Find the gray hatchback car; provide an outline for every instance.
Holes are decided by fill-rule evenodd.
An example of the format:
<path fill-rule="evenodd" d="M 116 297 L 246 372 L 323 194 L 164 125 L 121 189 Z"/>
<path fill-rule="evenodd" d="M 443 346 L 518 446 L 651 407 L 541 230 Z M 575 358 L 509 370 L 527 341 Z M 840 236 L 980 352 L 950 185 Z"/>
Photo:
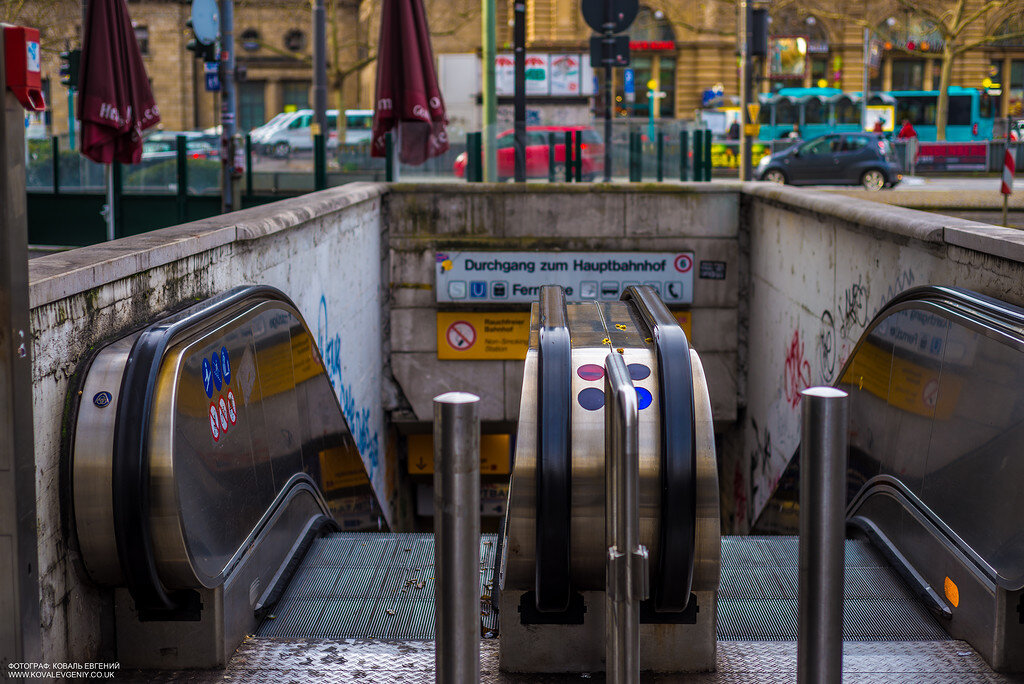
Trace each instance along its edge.
<path fill-rule="evenodd" d="M 859 133 L 827 134 L 804 142 L 800 142 L 780 152 L 763 157 L 758 166 L 754 178 L 777 183 L 808 184 L 862 185 L 869 190 L 878 190 L 884 187 L 893 187 L 902 180 L 902 171 L 889 141 L 880 133 Z"/>

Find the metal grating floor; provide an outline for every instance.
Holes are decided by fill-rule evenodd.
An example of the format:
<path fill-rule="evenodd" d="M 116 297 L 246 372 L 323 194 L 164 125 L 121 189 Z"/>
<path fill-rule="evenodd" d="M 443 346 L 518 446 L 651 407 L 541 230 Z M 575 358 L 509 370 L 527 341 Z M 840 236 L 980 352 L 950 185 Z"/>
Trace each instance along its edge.
<path fill-rule="evenodd" d="M 718 640 L 765 641 L 796 641 L 798 629 L 798 537 L 755 537 L 722 537 L 722 549 L 717 632 Z M 845 641 L 922 641 L 951 639 L 945 631 L 910 591 L 899 576 L 866 540 L 847 540 L 845 547 L 845 567 L 843 624 Z"/>
<path fill-rule="evenodd" d="M 314 542 L 271 615 L 261 624 L 257 637 L 328 639 L 354 638 L 400 640 L 434 639 L 434 540 L 432 534 L 337 533 L 323 537 Z M 496 535 L 481 535 L 480 564 L 480 587 L 482 624 L 484 633 L 496 631 L 498 618 L 491 608 L 490 595 L 496 548 Z"/>

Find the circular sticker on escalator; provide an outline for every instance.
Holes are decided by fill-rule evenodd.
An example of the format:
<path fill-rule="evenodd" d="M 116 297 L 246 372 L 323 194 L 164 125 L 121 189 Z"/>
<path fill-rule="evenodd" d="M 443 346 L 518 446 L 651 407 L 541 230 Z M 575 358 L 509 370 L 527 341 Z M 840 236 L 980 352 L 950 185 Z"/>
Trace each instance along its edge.
<path fill-rule="evenodd" d="M 230 390 L 226 394 L 227 411 L 227 415 L 231 425 L 235 425 L 237 420 L 237 409 L 235 399 L 232 391 Z"/>
<path fill-rule="evenodd" d="M 218 414 L 219 426 L 222 432 L 226 432 L 228 429 L 228 414 L 226 402 L 223 396 L 220 396 L 218 403 Z"/>
<path fill-rule="evenodd" d="M 221 371 L 221 362 L 219 353 L 214 353 L 210 359 L 213 381 L 217 391 L 221 390 L 223 385 Z"/>
<path fill-rule="evenodd" d="M 230 384 L 231 380 L 231 366 L 229 356 L 226 347 L 222 347 L 220 354 L 221 366 L 221 371 L 223 378 L 224 384 Z"/>
<path fill-rule="evenodd" d="M 211 402 L 209 409 L 209 420 L 212 438 L 215 442 L 219 441 L 220 431 L 218 425 L 218 412 L 216 406 Z"/>
<path fill-rule="evenodd" d="M 204 388 L 208 398 L 212 398 L 213 390 L 213 382 L 211 365 L 209 359 L 204 358 L 202 361 L 202 380 Z"/>

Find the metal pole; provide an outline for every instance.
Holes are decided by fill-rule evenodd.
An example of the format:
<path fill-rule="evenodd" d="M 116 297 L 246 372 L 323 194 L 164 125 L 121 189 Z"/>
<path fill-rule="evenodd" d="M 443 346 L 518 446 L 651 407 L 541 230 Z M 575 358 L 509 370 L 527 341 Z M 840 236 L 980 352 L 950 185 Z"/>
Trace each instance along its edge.
<path fill-rule="evenodd" d="M 235 206 L 234 177 L 234 137 L 237 129 L 236 120 L 235 53 L 233 37 L 233 0 L 220 0 L 220 45 L 219 76 L 221 87 L 221 128 L 222 197 L 221 208 L 223 214 L 241 208 Z"/>
<path fill-rule="evenodd" d="M 748 182 L 751 178 L 751 157 L 750 150 L 751 142 L 749 138 L 747 125 L 751 123 L 748 108 L 750 100 L 750 61 L 749 56 L 750 6 L 748 0 L 740 0 L 739 7 L 739 16 L 740 88 L 740 119 L 743 124 L 740 128 L 739 147 L 739 180 Z M 695 175 L 695 180 L 704 180 L 700 178 Z M 697 153 L 695 140 L 695 154 Z"/>
<path fill-rule="evenodd" d="M 3 34 L 0 30 L 0 185 L 5 199 L 0 204 L 0 536 L 3 560 L 0 564 L 0 605 L 5 606 L 4 628 L 0 628 L 0 660 L 6 677 L 10 676 L 9 663 L 33 663 L 41 661 L 40 598 L 37 539 L 36 490 L 32 397 L 32 335 L 29 322 L 29 305 L 24 140 L 24 112 L 14 95 L 6 91 Z"/>
<path fill-rule="evenodd" d="M 176 192 L 177 216 L 179 224 L 187 222 L 187 169 L 186 136 L 179 134 L 176 138 Z"/>
<path fill-rule="evenodd" d="M 115 211 L 114 190 L 113 167 L 115 162 L 105 165 L 105 180 L 107 200 L 106 209 L 106 237 L 107 241 L 111 241 L 115 239 Z"/>
<path fill-rule="evenodd" d="M 614 32 L 615 26 L 613 0 L 605 0 L 605 12 L 604 37 L 602 43 L 602 57 L 604 64 L 604 140 L 604 182 L 612 182 L 612 153 L 613 137 L 612 114 L 613 110 L 612 101 L 613 94 L 612 90 L 613 70 Z"/>
<path fill-rule="evenodd" d="M 799 584 L 798 684 L 839 684 L 842 673 L 842 636 L 844 561 L 845 473 L 847 461 L 849 403 L 847 393 L 831 387 L 813 387 L 802 392 L 802 431 L 800 451 Z"/>
<path fill-rule="evenodd" d="M 861 130 L 869 130 L 867 105 L 868 103 L 870 48 L 870 30 L 866 26 L 863 30 L 863 63 L 862 86 L 861 119 Z"/>
<path fill-rule="evenodd" d="M 606 357 L 605 395 L 607 399 L 605 415 L 605 535 L 607 552 L 606 561 L 606 681 L 618 684 L 639 683 L 639 602 L 647 598 L 647 550 L 639 542 L 639 465 L 637 396 L 621 354 L 611 353 Z"/>
<path fill-rule="evenodd" d="M 683 130 L 680 134 L 680 181 L 689 181 L 689 131 Z"/>
<path fill-rule="evenodd" d="M 526 112 L 525 89 L 525 43 L 526 29 L 525 0 L 517 0 L 514 5 L 514 178 L 516 182 L 525 182 L 526 178 Z"/>
<path fill-rule="evenodd" d="M 313 95 L 314 125 L 311 131 L 314 137 L 314 175 L 315 189 L 320 190 L 326 188 L 326 142 L 329 137 L 327 121 L 327 101 L 328 97 L 327 70 L 326 13 L 324 0 L 315 0 L 312 13 L 313 33 L 313 64 L 314 68 Z M 343 122 L 344 112 L 340 111 L 337 119 Z M 343 143 L 344 139 L 338 139 L 339 146 Z M 317 139 L 317 134 L 323 137 Z"/>
<path fill-rule="evenodd" d="M 60 191 L 60 152 L 59 137 L 55 135 L 51 137 L 52 180 L 53 191 L 56 196 Z"/>
<path fill-rule="evenodd" d="M 483 110 L 483 138 L 484 182 L 496 182 L 498 178 L 496 158 L 496 93 L 495 89 L 496 25 L 495 0 L 482 0 L 482 32 L 483 42 L 482 49 L 483 71 L 482 88 Z"/>
<path fill-rule="evenodd" d="M 448 392 L 434 398 L 434 465 L 435 603 L 435 680 L 441 684 L 479 683 L 479 643 L 480 627 L 479 608 L 480 498 L 480 458 L 479 397 L 470 393 Z"/>

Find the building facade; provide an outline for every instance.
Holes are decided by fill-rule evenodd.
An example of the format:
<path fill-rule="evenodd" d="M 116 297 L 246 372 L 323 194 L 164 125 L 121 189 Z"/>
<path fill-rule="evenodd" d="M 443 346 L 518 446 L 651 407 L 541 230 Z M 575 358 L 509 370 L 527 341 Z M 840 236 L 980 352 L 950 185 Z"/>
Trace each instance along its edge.
<path fill-rule="evenodd" d="M 886 0 L 869 2 L 842 15 L 804 0 L 770 5 L 770 53 L 758 71 L 758 88 L 762 93 L 787 86 L 826 86 L 861 91 L 865 62 L 864 28 L 870 26 L 869 75 L 872 90 L 926 90 L 938 87 L 944 46 L 942 36 L 928 20 Z M 737 22 L 736 3 L 724 0 L 646 0 L 630 30 L 632 88 L 622 68 L 613 73 L 614 110 L 617 117 L 649 118 L 652 110 L 658 119 L 691 119 L 705 104 L 733 104 L 738 93 Z M 311 101 L 312 23 L 310 4 L 301 0 L 237 0 L 235 4 L 235 54 L 246 75 L 238 84 L 238 122 L 246 131 L 286 109 L 307 107 Z M 601 108 L 600 93 L 589 62 L 589 30 L 576 0 L 528 0 L 526 4 L 528 63 L 528 110 L 537 123 L 585 123 Z M 190 3 L 179 0 L 132 0 L 128 5 L 166 130 L 203 129 L 218 123 L 218 94 L 206 90 L 203 64 L 188 51 Z M 993 41 L 997 35 L 1024 34 L 1024 0 L 1013 0 L 1005 6 L 984 13 L 961 33 L 956 44 L 982 42 L 955 59 L 950 84 L 989 90 L 998 115 L 1024 117 L 1024 35 Z M 476 0 L 426 0 L 439 76 L 452 119 L 453 136 L 480 128 L 481 28 L 480 3 Z M 380 0 L 327 0 L 330 108 L 372 108 Z M 81 4 L 74 0 L 35 0 L 23 4 L 20 14 L 2 20 L 40 27 L 43 35 L 44 67 L 52 133 L 68 131 L 68 92 L 58 84 L 59 51 L 80 44 Z M 511 119 L 512 0 L 496 0 L 499 121 Z M 982 0 L 967 0 L 966 13 L 982 10 Z M 653 105 L 647 86 L 655 86 Z"/>

